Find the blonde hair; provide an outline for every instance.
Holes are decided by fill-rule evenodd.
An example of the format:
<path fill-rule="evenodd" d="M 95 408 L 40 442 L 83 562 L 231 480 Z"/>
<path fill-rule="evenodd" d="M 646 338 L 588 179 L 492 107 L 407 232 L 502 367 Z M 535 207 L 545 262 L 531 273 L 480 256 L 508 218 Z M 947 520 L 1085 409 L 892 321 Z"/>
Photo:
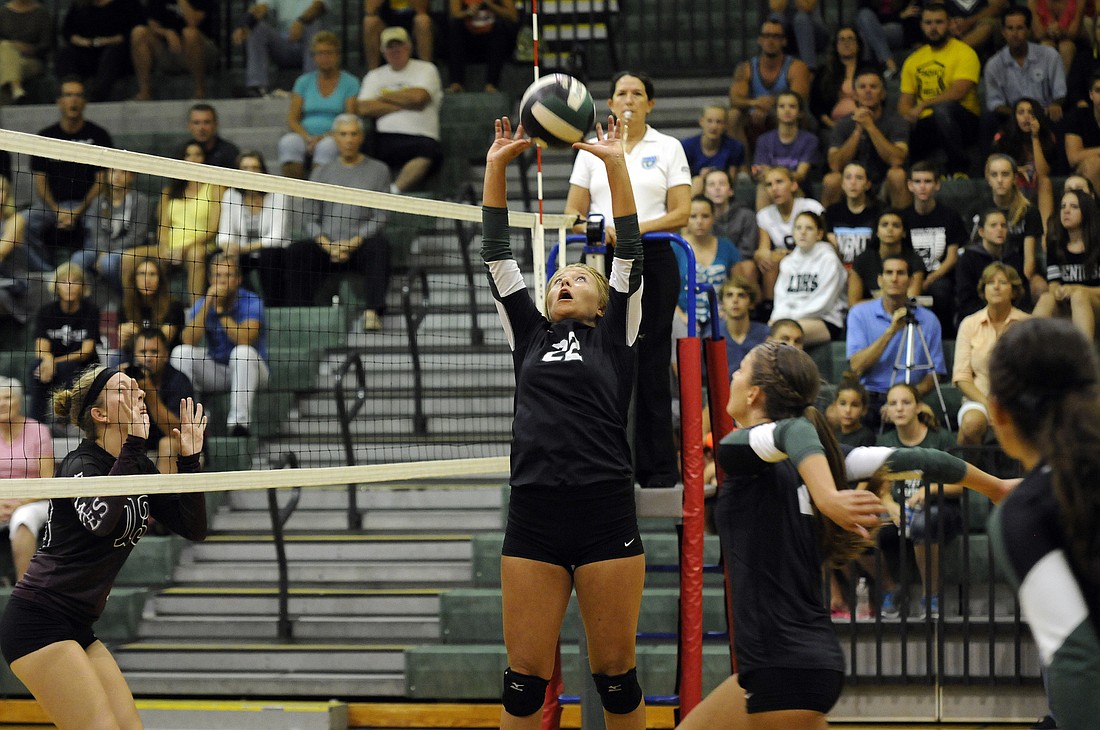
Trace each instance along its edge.
<path fill-rule="evenodd" d="M 66 280 L 72 281 L 78 279 L 82 286 L 82 296 L 86 286 L 87 278 L 84 269 L 70 261 L 66 261 L 60 265 L 55 269 L 52 281 L 50 287 L 51 292 L 56 295 L 57 291 L 56 287 L 57 281 Z"/>
<path fill-rule="evenodd" d="M 581 270 L 593 277 L 593 285 L 596 289 L 598 297 L 598 309 L 606 310 L 609 299 L 609 285 L 606 277 L 599 271 L 591 266 L 581 263 L 574 263 L 566 266 L 559 270 L 552 276 L 547 285 L 544 297 L 544 308 L 548 313 L 550 309 L 551 299 L 550 299 L 553 286 L 569 269 Z"/>
<path fill-rule="evenodd" d="M 310 47 L 312 51 L 323 45 L 333 47 L 338 53 L 341 49 L 341 43 L 338 36 L 333 31 L 320 31 L 314 35 Z"/>
<path fill-rule="evenodd" d="M 105 368 L 97 364 L 90 366 L 81 372 L 68 388 L 59 388 L 53 391 L 51 396 L 52 408 L 59 422 L 78 426 L 89 437 L 95 437 L 95 422 L 91 415 L 90 409 L 83 408 L 85 399 L 96 378 Z M 104 396 L 102 390 L 93 406 L 102 404 Z M 83 409 L 83 418 L 80 417 Z"/>
<path fill-rule="evenodd" d="M 984 289 L 993 276 L 999 273 L 1005 276 L 1011 287 L 1011 301 L 1014 303 L 1022 297 L 1024 291 L 1022 279 L 1014 268 L 1000 261 L 995 261 L 984 268 L 978 283 L 978 295 L 985 302 L 985 294 Z"/>

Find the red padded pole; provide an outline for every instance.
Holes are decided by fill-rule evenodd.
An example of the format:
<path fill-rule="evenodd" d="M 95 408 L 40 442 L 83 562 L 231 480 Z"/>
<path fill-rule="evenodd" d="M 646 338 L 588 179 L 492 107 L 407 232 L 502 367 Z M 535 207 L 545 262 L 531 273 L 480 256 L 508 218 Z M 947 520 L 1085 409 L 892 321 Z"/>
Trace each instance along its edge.
<path fill-rule="evenodd" d="M 681 411 L 681 453 L 684 490 L 680 588 L 680 645 L 680 718 L 686 717 L 702 699 L 702 609 L 704 518 L 703 476 L 704 462 L 702 438 L 701 359 L 701 344 L 697 336 L 677 340 Z"/>
<path fill-rule="evenodd" d="M 707 371 L 710 422 L 714 448 L 716 454 L 719 441 L 733 429 L 733 421 L 726 411 L 729 394 L 728 362 L 724 339 L 704 339 L 703 345 Z M 716 477 L 719 484 L 722 482 L 723 472 L 715 459 Z"/>

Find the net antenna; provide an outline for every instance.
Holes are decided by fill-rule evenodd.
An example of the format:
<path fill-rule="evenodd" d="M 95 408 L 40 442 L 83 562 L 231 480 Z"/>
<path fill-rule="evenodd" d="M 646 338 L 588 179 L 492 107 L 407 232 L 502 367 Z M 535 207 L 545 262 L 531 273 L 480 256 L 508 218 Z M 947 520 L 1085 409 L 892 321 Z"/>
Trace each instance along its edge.
<path fill-rule="evenodd" d="M 545 231 L 544 218 L 544 197 L 542 151 L 541 146 L 535 145 L 536 163 L 536 180 L 537 214 L 533 229 L 532 245 L 534 276 L 534 298 L 537 306 L 545 315 L 546 269 Z M 531 0 L 531 19 L 533 46 L 533 83 L 538 82 L 541 77 L 539 47 L 539 0 Z M 558 269 L 565 265 L 566 232 L 563 228 L 559 233 L 558 247 L 559 251 Z"/>

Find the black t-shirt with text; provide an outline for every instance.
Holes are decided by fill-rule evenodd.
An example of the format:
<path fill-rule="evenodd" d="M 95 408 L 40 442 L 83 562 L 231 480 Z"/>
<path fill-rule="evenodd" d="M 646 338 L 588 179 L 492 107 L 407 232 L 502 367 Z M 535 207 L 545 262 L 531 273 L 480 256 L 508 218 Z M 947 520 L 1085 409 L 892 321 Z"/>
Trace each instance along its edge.
<path fill-rule="evenodd" d="M 88 299 L 82 299 L 76 312 L 69 314 L 62 311 L 60 301 L 47 302 L 39 311 L 35 322 L 34 339 L 49 339 L 51 353 L 55 358 L 80 351 L 83 341 L 88 340 L 98 343 L 100 338 L 100 315 L 98 307 Z"/>
<path fill-rule="evenodd" d="M 920 256 L 929 272 L 937 270 L 943 261 L 949 245 L 965 246 L 968 240 L 968 233 L 961 216 L 954 208 L 938 202 L 931 212 L 921 215 L 912 205 L 902 211 L 902 219 L 911 241 L 913 248 Z"/>
<path fill-rule="evenodd" d="M 861 212 L 855 213 L 850 210 L 846 201 L 841 201 L 827 207 L 825 211 L 826 228 L 836 236 L 838 249 L 843 263 L 850 268 L 855 260 L 866 248 L 874 232 L 880 208 L 873 201 L 869 201 Z"/>

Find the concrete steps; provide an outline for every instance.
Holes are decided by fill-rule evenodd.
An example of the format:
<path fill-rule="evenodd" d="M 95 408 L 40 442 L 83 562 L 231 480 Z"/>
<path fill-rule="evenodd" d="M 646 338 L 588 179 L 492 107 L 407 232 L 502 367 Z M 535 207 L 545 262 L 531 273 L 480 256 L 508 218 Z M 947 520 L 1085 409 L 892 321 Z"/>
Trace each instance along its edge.
<path fill-rule="evenodd" d="M 150 595 L 133 636 L 112 649 L 135 693 L 160 696 L 402 697 L 404 690 L 405 650 L 415 645 L 439 641 L 439 598 L 445 588 L 472 587 L 472 534 L 501 528 L 501 480 L 459 480 L 449 489 L 445 480 L 430 480 L 412 489 L 399 485 L 359 490 L 362 531 L 347 531 L 346 488 L 303 490 L 302 505 L 287 524 L 286 550 L 289 576 L 288 613 L 293 643 L 279 640 L 277 574 L 265 494 L 254 492 L 231 494 L 212 519 L 213 532 L 207 542 L 185 546 L 172 576 L 174 584 Z"/>

